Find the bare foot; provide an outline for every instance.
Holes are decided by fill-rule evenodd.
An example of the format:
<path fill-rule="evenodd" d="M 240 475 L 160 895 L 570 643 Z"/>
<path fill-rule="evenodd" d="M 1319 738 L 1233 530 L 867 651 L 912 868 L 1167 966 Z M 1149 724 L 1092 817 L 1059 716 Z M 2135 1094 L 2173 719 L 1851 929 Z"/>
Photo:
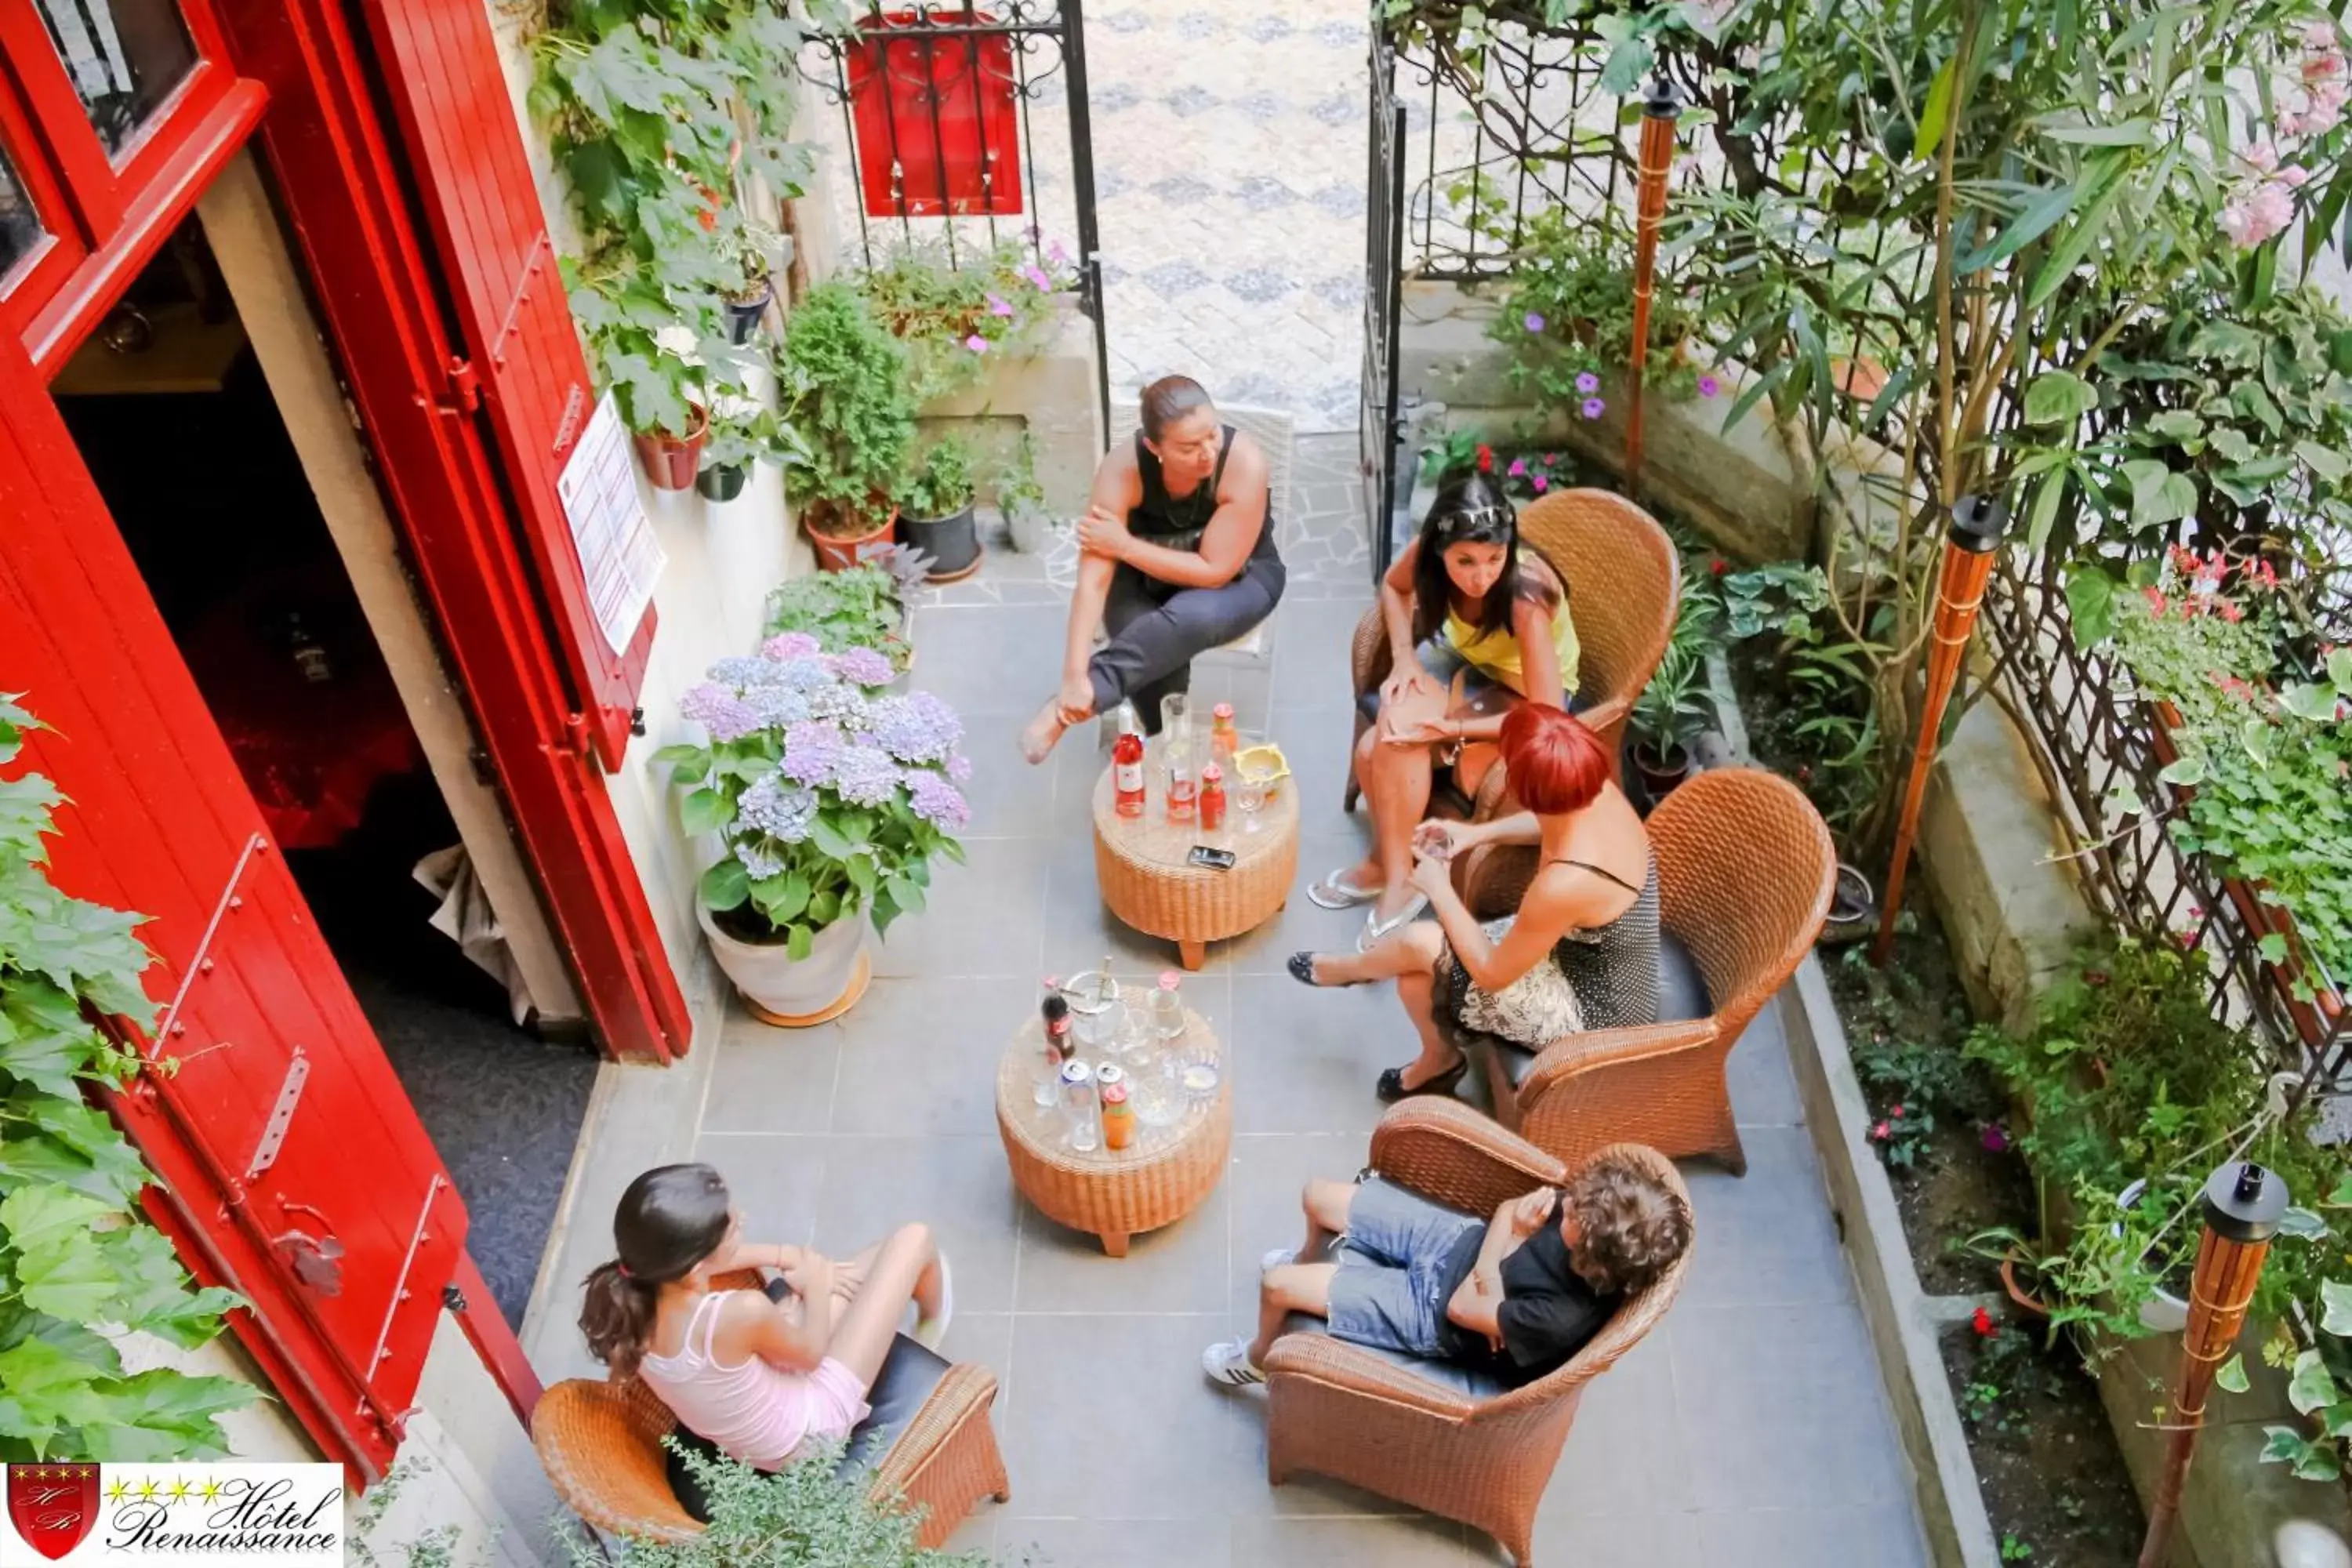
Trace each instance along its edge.
<path fill-rule="evenodd" d="M 1058 698 L 1048 701 L 1024 729 L 1018 741 L 1024 759 L 1032 765 L 1042 763 L 1056 745 L 1068 726 L 1062 717 L 1060 703 Z"/>

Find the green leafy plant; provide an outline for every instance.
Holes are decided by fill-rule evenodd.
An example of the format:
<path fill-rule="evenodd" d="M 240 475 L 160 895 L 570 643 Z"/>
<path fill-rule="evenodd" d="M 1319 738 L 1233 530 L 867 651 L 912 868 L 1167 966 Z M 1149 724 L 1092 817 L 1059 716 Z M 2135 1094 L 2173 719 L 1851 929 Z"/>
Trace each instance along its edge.
<path fill-rule="evenodd" d="M 680 804 L 680 822 L 688 835 L 716 834 L 726 852 L 699 879 L 699 895 L 720 926 L 742 941 L 782 942 L 795 959 L 807 956 L 814 934 L 839 921 L 867 914 L 883 933 L 899 914 L 922 910 L 933 857 L 963 858 L 952 833 L 969 822 L 969 805 L 954 784 L 970 771 L 955 749 L 963 730 L 952 709 L 932 694 L 881 695 L 896 672 L 890 660 L 870 647 L 827 655 L 810 633 L 788 632 L 769 637 L 755 656 L 721 659 L 680 700 L 680 711 L 706 728 L 707 742 L 664 747 L 655 758 L 687 792 Z"/>
<path fill-rule="evenodd" d="M 2287 1394 L 2293 1408 L 2314 1423 L 2315 1433 L 2277 1424 L 2264 1427 L 2267 1439 L 2262 1460 L 2288 1465 L 2300 1479 L 2336 1482 L 2345 1474 L 2346 1445 L 2352 1435 L 2352 1285 L 2336 1279 L 2320 1281 L 2315 1316 L 2320 1342 L 2294 1354 Z M 2221 1379 L 2224 1386 L 2242 1393 L 2247 1385 L 2242 1368 L 2233 1357 Z M 2333 1195 L 2337 1204 L 2352 1204 L 2352 1177 L 2345 1179 Z"/>
<path fill-rule="evenodd" d="M 898 498 L 904 515 L 920 519 L 939 519 L 952 516 L 973 504 L 976 486 L 971 453 L 967 444 L 952 433 L 935 439 L 901 486 Z"/>
<path fill-rule="evenodd" d="M 785 417 L 806 439 L 811 458 L 787 474 L 788 490 L 812 530 L 854 536 L 869 531 L 887 517 L 890 500 L 903 480 L 915 435 L 915 409 L 905 348 L 874 316 L 854 287 L 835 279 L 812 289 L 789 316 L 776 361 Z"/>
<path fill-rule="evenodd" d="M 563 1536 L 572 1568 L 607 1568 L 616 1549 L 619 1563 L 645 1568 L 988 1568 L 985 1552 L 952 1553 L 919 1545 L 919 1511 L 871 1498 L 864 1485 L 836 1476 L 844 1444 L 820 1445 L 778 1471 L 764 1473 L 724 1458 L 713 1460 L 688 1451 L 683 1461 L 709 1500 L 710 1517 L 705 1531 L 676 1545 L 623 1540 L 609 1546 L 577 1530 Z"/>
<path fill-rule="evenodd" d="M 1056 302 L 1076 286 L 1075 271 L 1058 243 L 1048 247 L 1039 258 L 1017 244 L 1006 241 L 979 258 L 949 255 L 940 244 L 904 247 L 854 279 L 877 321 L 908 348 L 911 393 L 919 405 L 979 381 L 993 357 L 1034 352 L 1057 317 Z"/>
<path fill-rule="evenodd" d="M 1853 848 L 1881 795 L 1887 755 L 1879 743 L 1882 706 L 1875 685 L 1884 647 L 1871 637 L 1844 636 L 1850 619 L 1834 604 L 1827 577 L 1817 565 L 1783 561 L 1724 574 L 1717 582 L 1725 608 L 1727 633 L 1736 640 L 1770 639 L 1769 651 L 1760 658 L 1761 677 L 1779 703 L 1758 722 L 1755 736 L 1761 749 L 1794 775 L 1844 847 Z M 1889 629 L 1893 613 L 1883 605 L 1868 625 L 1882 637 Z"/>
<path fill-rule="evenodd" d="M 898 670 L 906 669 L 913 650 L 905 637 L 904 589 L 884 563 L 869 562 L 836 572 L 815 573 L 788 581 L 772 592 L 766 605 L 765 635 L 771 637 L 793 632 L 813 636 L 825 654 L 841 654 L 858 647 L 882 652 Z"/>
<path fill-rule="evenodd" d="M 759 399 L 734 394 L 721 394 L 709 412 L 709 437 L 700 458 L 702 468 L 738 468 L 761 459 L 789 465 L 807 460 L 807 449 L 797 430 L 779 419 L 773 410 Z"/>
<path fill-rule="evenodd" d="M 1687 754 L 1688 747 L 1715 724 L 1717 718 L 1701 645 L 1671 643 L 1650 680 L 1632 706 L 1627 727 L 1652 761 L 1668 767 Z"/>
<path fill-rule="evenodd" d="M 724 249 L 735 270 L 736 282 L 722 288 L 723 296 L 731 303 L 747 304 L 772 293 L 773 274 L 787 240 L 774 226 L 745 217 L 730 226 Z"/>
<path fill-rule="evenodd" d="M 1587 420 L 1605 413 L 1603 374 L 1626 365 L 1633 334 L 1633 247 L 1630 235 L 1563 208 L 1552 208 L 1516 221 L 1505 218 L 1485 225 L 1491 237 L 1510 245 L 1511 271 L 1489 334 L 1513 353 L 1508 373 L 1515 387 L 1534 396 L 1541 406 Z M 1654 298 L 1644 381 L 1647 387 L 1670 396 L 1688 396 L 1696 389 L 1699 373 L 1681 349 L 1696 318 L 1669 293 Z"/>
<path fill-rule="evenodd" d="M 379 1541 L 398 1502 L 421 1476 L 430 1473 L 431 1464 L 420 1457 L 404 1456 L 366 1494 L 352 1515 L 346 1534 L 346 1552 L 362 1568 L 383 1568 L 387 1561 L 396 1562 L 404 1568 L 470 1568 L 489 1563 L 499 1534 L 495 1528 L 467 1543 L 463 1527 L 455 1523 L 431 1524 L 411 1537 L 397 1542 Z"/>
<path fill-rule="evenodd" d="M 128 1373 L 115 1340 L 124 1331 L 152 1333 L 184 1350 L 205 1345 L 221 1331 L 223 1312 L 244 1302 L 226 1289 L 194 1289 L 168 1240 L 142 1216 L 139 1195 L 152 1175 L 110 1120 L 86 1101 L 90 1088 L 121 1089 L 142 1071 L 173 1072 L 176 1060 L 145 1061 L 101 1024 L 110 1018 L 151 1029 L 155 1010 L 140 982 L 152 959 L 133 933 L 142 918 L 64 895 L 47 880 L 46 844 L 61 795 L 46 777 L 29 773 L 0 780 L 0 1460 L 21 1463 L 52 1457 L 127 1462 L 215 1458 L 228 1451 L 215 1417 L 260 1396 L 239 1379 L 186 1374 L 165 1367 Z M 18 756 L 26 732 L 42 727 L 10 694 L 0 694 L 0 767 Z"/>
<path fill-rule="evenodd" d="M 997 507 L 1008 517 L 1028 512 L 1042 512 L 1045 506 L 1045 496 L 1036 472 L 1036 447 L 1033 434 L 1025 425 L 1000 462 L 994 482 Z"/>

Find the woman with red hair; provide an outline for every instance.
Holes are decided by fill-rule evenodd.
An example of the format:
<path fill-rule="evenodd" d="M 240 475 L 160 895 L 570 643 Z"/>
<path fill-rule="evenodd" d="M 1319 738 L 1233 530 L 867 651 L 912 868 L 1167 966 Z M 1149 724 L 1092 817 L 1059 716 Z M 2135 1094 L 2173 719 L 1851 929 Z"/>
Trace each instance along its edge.
<path fill-rule="evenodd" d="M 1659 914 L 1656 867 L 1640 816 L 1611 779 L 1606 751 L 1589 728 L 1559 707 L 1529 701 L 1511 710 L 1499 740 L 1511 791 L 1528 809 L 1486 824 L 1427 821 L 1416 831 L 1412 884 L 1429 898 L 1436 921 L 1408 924 L 1359 956 L 1296 952 L 1287 964 L 1293 976 L 1311 985 L 1347 985 L 1392 978 L 1422 1043 L 1415 1062 L 1382 1072 L 1377 1089 L 1382 1100 L 1454 1090 L 1467 1064 L 1438 1021 L 1537 1051 L 1566 1034 L 1654 1023 L 1657 1009 Z M 1453 889 L 1448 862 L 1480 844 L 1533 844 L 1538 847 L 1538 866 L 1516 915 L 1480 924 Z"/>

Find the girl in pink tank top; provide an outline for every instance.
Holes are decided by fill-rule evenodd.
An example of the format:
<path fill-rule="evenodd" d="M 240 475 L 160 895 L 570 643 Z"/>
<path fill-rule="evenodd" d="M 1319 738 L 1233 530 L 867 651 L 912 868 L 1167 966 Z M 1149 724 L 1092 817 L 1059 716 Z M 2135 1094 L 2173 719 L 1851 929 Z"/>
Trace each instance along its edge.
<path fill-rule="evenodd" d="M 898 1327 L 911 1308 L 917 1339 L 935 1349 L 951 1312 L 947 1269 L 925 1226 L 909 1224 L 853 1258 L 835 1262 L 808 1248 L 742 1241 L 740 1218 L 718 1172 L 699 1163 L 662 1166 L 641 1174 L 622 1195 L 614 1221 L 617 1257 L 590 1274 L 581 1323 L 592 1351 L 617 1380 L 639 1375 L 688 1429 L 743 1464 L 767 1471 L 781 1468 L 809 1447 L 844 1439 L 868 1413 L 866 1397 Z M 763 1288 L 729 1288 L 720 1277 L 762 1269 L 782 1271 Z"/>

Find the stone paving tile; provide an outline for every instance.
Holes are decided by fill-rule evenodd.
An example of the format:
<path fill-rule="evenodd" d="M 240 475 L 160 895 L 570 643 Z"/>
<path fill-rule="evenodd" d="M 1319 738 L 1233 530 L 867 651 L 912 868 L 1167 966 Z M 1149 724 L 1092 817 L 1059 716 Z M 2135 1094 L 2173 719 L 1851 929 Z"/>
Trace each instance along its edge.
<path fill-rule="evenodd" d="M 1280 973 L 1288 950 L 1344 941 L 1352 921 L 1298 897 L 1260 932 L 1210 947 L 1210 964 L 1184 985 L 1230 1049 L 1237 1128 L 1227 1177 L 1198 1209 L 1115 1258 L 1042 1217 L 1012 1190 L 993 1121 L 992 1078 L 1003 1041 L 1031 1004 L 1038 973 L 1087 966 L 1108 947 L 1138 976 L 1168 963 L 1167 945 L 1120 928 L 1094 894 L 1085 803 L 1104 762 L 1091 734 L 1074 734 L 1047 768 L 1011 763 L 1013 729 L 1053 657 L 1066 578 L 1045 558 L 997 550 L 972 580 L 943 590 L 916 616 L 917 679 L 965 702 L 979 812 L 967 868 L 941 870 L 931 910 L 893 929 L 867 996 L 835 1025 L 781 1032 L 737 1017 L 719 1031 L 694 1152 L 729 1173 L 759 1234 L 845 1252 L 914 1217 L 935 1224 L 957 1265 L 960 1310 L 949 1348 L 998 1373 L 995 1420 L 1012 1476 L 1012 1501 L 981 1506 L 952 1542 L 1007 1563 L 1262 1566 L 1499 1563 L 1491 1539 L 1321 1478 L 1266 1485 L 1264 1394 L 1212 1389 L 1196 1369 L 1201 1347 L 1252 1324 L 1259 1255 L 1297 1239 L 1297 1188 L 1309 1175 L 1352 1173 L 1378 1113 L 1372 1075 L 1411 1054 L 1411 1030 L 1386 988 L 1318 994 Z M 1732 1055 L 1731 1086 L 1751 1169 L 1744 1181 L 1691 1162 L 1699 1253 L 1683 1299 L 1649 1339 L 1588 1389 L 1537 1521 L 1537 1555 L 1545 1562 L 1696 1568 L 1696 1564 L 1925 1563 L 1908 1478 L 1789 1074 L 1785 1037 L 1769 1008 Z M 1235 694 L 1291 755 L 1302 813 L 1302 883 L 1361 852 L 1365 823 L 1338 811 L 1350 727 L 1344 703 L 1344 641 L 1371 592 L 1360 564 L 1324 580 L 1306 565 L 1361 548 L 1351 436 L 1302 441 L 1293 499 L 1283 526 L 1298 573 L 1262 659 L 1203 661 L 1195 689 Z"/>

